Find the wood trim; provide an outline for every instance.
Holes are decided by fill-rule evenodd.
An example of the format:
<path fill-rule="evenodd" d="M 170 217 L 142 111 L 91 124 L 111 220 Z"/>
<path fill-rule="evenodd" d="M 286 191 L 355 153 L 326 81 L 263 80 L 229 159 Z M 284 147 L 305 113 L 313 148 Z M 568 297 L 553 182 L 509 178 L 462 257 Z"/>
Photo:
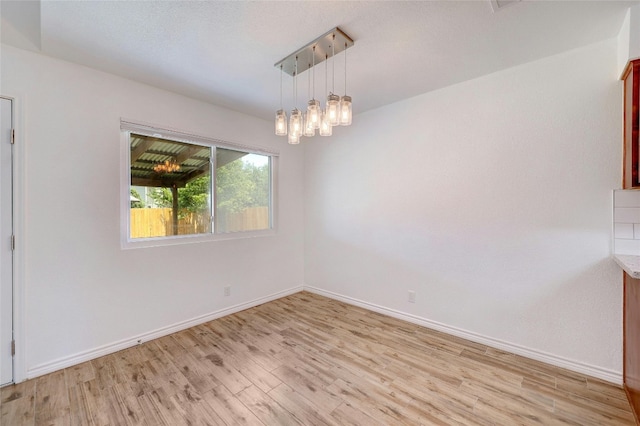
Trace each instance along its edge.
<path fill-rule="evenodd" d="M 631 404 L 632 398 L 632 396 L 629 389 L 625 384 L 623 387 L 628 400 L 630 403 L 632 410 L 633 415 L 637 425 L 640 425 L 640 418 L 636 408 Z"/>
<path fill-rule="evenodd" d="M 623 293 L 624 297 L 623 310 L 623 367 L 624 389 L 632 409 L 637 424 L 640 424 L 640 279 L 635 279 L 624 273 L 624 286 Z"/>
<path fill-rule="evenodd" d="M 640 121 L 639 117 L 640 91 L 640 59 L 629 62 L 623 74 L 622 79 L 624 81 L 623 98 L 624 111 L 623 114 L 623 189 L 637 188 L 640 188 L 639 160 L 640 154 L 639 127 Z"/>

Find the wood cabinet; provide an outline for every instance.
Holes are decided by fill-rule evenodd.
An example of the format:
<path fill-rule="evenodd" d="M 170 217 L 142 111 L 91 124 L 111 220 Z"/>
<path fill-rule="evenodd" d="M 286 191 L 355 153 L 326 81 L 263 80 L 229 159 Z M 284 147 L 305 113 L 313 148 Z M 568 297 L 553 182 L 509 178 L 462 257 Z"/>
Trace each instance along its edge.
<path fill-rule="evenodd" d="M 633 410 L 637 422 L 640 422 L 640 279 L 636 279 L 631 277 L 625 272 L 624 277 L 624 361 L 623 369 L 624 387 Z"/>
<path fill-rule="evenodd" d="M 640 92 L 640 59 L 628 63 L 622 78 L 624 82 L 624 134 L 623 189 L 640 188 L 639 161 L 640 149 L 639 142 L 639 125 L 640 119 L 639 114 Z"/>
<path fill-rule="evenodd" d="M 640 425 L 640 279 L 633 278 L 624 272 L 624 320 L 623 352 L 624 356 L 623 373 L 624 387 L 638 424 Z M 623 163 L 623 189 L 640 189 L 640 173 L 639 169 L 640 145 L 639 135 L 640 115 L 640 59 L 628 63 L 622 78 L 624 82 L 624 140 Z"/>

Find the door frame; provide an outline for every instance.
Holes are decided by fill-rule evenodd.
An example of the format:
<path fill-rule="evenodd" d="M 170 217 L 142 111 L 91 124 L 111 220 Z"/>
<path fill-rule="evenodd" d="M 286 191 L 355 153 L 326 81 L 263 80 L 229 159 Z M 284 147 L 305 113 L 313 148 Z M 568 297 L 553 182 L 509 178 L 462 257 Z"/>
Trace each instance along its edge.
<path fill-rule="evenodd" d="M 13 204 L 12 208 L 13 222 L 13 233 L 16 242 L 13 254 L 13 336 L 15 343 L 15 354 L 13 358 L 13 382 L 18 383 L 26 380 L 25 333 L 25 323 L 24 319 L 25 307 L 24 278 L 25 236 L 24 227 L 24 187 L 24 145 L 26 140 L 23 127 L 24 107 L 20 97 L 14 94 L 0 93 L 0 98 L 12 100 L 12 112 L 13 128 L 15 132 L 12 160 Z"/>

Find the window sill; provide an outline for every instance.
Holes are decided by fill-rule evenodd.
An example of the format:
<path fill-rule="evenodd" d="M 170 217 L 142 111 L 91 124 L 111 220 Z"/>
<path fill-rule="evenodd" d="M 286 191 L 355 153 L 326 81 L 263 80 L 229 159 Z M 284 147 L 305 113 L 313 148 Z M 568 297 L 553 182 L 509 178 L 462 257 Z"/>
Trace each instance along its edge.
<path fill-rule="evenodd" d="M 188 235 L 164 237 L 146 238 L 140 238 L 132 240 L 127 238 L 122 241 L 121 248 L 125 250 L 132 249 L 158 247 L 178 245 L 219 241 L 275 236 L 278 233 L 273 228 L 268 230 L 248 231 L 243 231 L 215 234 Z"/>

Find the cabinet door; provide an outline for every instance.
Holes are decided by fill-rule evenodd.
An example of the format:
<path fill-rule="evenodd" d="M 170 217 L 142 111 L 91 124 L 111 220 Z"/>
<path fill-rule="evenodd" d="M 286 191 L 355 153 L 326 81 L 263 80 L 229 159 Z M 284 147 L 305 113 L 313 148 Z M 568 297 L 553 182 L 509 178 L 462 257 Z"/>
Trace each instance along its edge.
<path fill-rule="evenodd" d="M 624 276 L 624 368 L 624 385 L 628 395 L 630 403 L 636 415 L 640 417 L 640 280 L 631 277 L 625 273 Z"/>

